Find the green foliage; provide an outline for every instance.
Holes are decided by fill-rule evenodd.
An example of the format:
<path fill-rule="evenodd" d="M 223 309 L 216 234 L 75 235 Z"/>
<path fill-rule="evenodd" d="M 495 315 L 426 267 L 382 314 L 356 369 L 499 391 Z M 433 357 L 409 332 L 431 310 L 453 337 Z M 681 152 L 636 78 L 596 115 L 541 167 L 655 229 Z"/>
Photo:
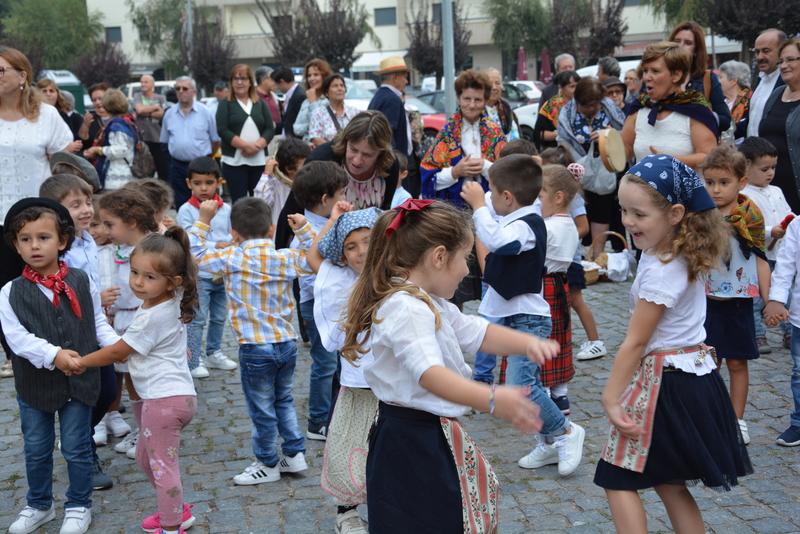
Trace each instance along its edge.
<path fill-rule="evenodd" d="M 96 37 L 102 34 L 104 28 L 99 12 L 88 13 L 84 0 L 19 0 L 11 2 L 7 1 L 0 3 L 0 12 L 5 9 L 7 14 L 2 20 L 4 38 L 13 42 L 25 43 L 27 48 L 43 50 L 43 66 L 49 69 L 68 69 L 76 57 L 91 52 Z"/>
<path fill-rule="evenodd" d="M 585 44 L 594 20 L 593 8 L 590 0 L 553 0 L 550 16 L 552 31 L 552 49 L 558 53 L 568 53 L 574 56 L 576 60 L 576 66 L 585 65 L 588 55 Z"/>
<path fill-rule="evenodd" d="M 432 9 L 428 0 L 423 0 L 417 5 L 412 1 L 409 6 L 411 17 L 407 25 L 406 33 L 408 40 L 408 54 L 412 65 L 423 75 L 434 75 L 437 80 L 437 88 L 444 74 L 442 25 L 431 20 Z M 467 25 L 467 16 L 461 2 L 453 2 L 453 24 L 454 58 L 455 67 L 457 72 L 461 70 L 464 63 L 468 60 L 469 54 L 468 45 L 472 34 Z"/>
<path fill-rule="evenodd" d="M 538 55 L 542 49 L 551 44 L 551 31 L 550 18 L 547 8 L 538 0 L 484 0 L 485 10 L 492 21 L 492 38 L 495 46 L 512 54 L 516 53 L 520 46 L 524 47 L 527 53 Z"/>
<path fill-rule="evenodd" d="M 653 14 L 663 18 L 667 29 L 670 30 L 679 23 L 683 21 L 696 21 L 702 26 L 706 26 L 705 17 L 707 0 L 641 0 L 641 5 L 649 6 Z"/>
<path fill-rule="evenodd" d="M 137 44 L 140 50 L 161 61 L 169 72 L 183 72 L 181 42 L 182 44 L 183 21 L 186 5 L 186 0 L 126 0 L 131 21 L 138 32 Z"/>

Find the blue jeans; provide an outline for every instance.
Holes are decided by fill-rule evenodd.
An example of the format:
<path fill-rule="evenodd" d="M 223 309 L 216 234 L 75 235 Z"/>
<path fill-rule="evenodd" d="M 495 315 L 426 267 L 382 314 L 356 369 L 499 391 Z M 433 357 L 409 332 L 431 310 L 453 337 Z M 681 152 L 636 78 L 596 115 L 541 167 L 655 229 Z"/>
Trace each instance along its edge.
<path fill-rule="evenodd" d="M 92 406 L 73 399 L 64 404 L 58 411 L 60 427 L 61 452 L 67 463 L 69 486 L 66 492 L 65 509 L 81 507 L 91 508 L 92 503 L 91 497 L 93 489 L 93 460 L 90 442 L 93 432 L 91 424 Z M 55 442 L 55 414 L 46 412 L 30 405 L 17 396 L 17 400 L 20 408 L 20 419 L 24 442 L 24 451 L 28 484 L 27 505 L 40 510 L 48 510 L 53 502 L 52 484 L 53 468 L 53 454 Z"/>
<path fill-rule="evenodd" d="M 301 312 L 311 344 L 310 354 L 312 358 L 310 373 L 309 400 L 309 421 L 315 425 L 323 425 L 327 423 L 332 400 L 333 378 L 337 370 L 339 361 L 338 352 L 327 351 L 322 344 L 315 322 L 313 313 L 314 299 L 299 304 Z"/>
<path fill-rule="evenodd" d="M 507 359 L 506 385 L 531 386 L 529 398 L 540 407 L 540 416 L 543 422 L 541 434 L 547 442 L 552 442 L 554 438 L 564 434 L 570 429 L 570 421 L 562 413 L 545 390 L 539 378 L 540 372 L 539 365 L 531 361 L 524 355 L 509 355 Z M 515 330 L 533 334 L 542 339 L 550 338 L 552 320 L 548 317 L 524 314 L 519 314 L 504 318 L 502 324 Z"/>
<path fill-rule="evenodd" d="M 270 467 L 275 466 L 279 460 L 277 452 L 277 437 L 279 433 L 283 439 L 281 446 L 284 456 L 294 456 L 299 452 L 305 453 L 305 439 L 299 428 L 293 401 L 292 388 L 296 363 L 297 349 L 294 341 L 273 344 L 243 344 L 239 346 L 239 356 L 242 387 L 247 408 L 253 424 L 251 439 L 253 450 L 257 460 Z"/>
<path fill-rule="evenodd" d="M 792 374 L 790 383 L 794 402 L 794 410 L 791 415 L 791 426 L 800 426 L 800 329 L 794 326 L 791 327 L 792 332 L 791 353 L 793 360 Z"/>
<path fill-rule="evenodd" d="M 756 337 L 766 337 L 766 330 L 763 318 L 761 314 L 765 306 L 763 299 L 759 297 L 755 297 L 753 303 L 754 310 L 755 328 Z M 792 327 L 790 322 L 780 322 L 780 327 L 782 334 L 785 335 L 791 334 Z M 789 296 L 785 304 L 786 310 L 790 309 L 793 292 L 794 282 L 789 290 Z M 771 270 L 774 271 L 776 262 L 772 260 L 768 260 Z"/>
<path fill-rule="evenodd" d="M 481 382 L 491 383 L 494 382 L 494 376 L 493 371 L 496 366 L 497 355 L 486 353 L 481 351 L 477 351 L 476 354 L 473 380 Z M 485 317 L 490 323 L 497 324 L 502 324 L 502 319 Z"/>
<path fill-rule="evenodd" d="M 198 278 L 198 290 L 199 310 L 191 324 L 195 332 L 196 338 L 202 341 L 203 331 L 208 318 L 208 330 L 206 340 L 205 354 L 210 355 L 220 350 L 225 322 L 227 317 L 226 292 L 224 282 L 214 283 L 211 278 Z"/>

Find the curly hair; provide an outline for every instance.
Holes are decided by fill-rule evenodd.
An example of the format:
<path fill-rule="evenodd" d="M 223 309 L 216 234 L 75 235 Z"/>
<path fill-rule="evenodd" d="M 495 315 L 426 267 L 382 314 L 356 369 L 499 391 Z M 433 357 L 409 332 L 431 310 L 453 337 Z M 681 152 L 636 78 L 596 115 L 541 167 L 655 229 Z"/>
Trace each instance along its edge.
<path fill-rule="evenodd" d="M 394 155 L 392 149 L 392 131 L 388 120 L 382 112 L 375 110 L 360 112 L 334 138 L 332 142 L 332 150 L 337 161 L 343 162 L 346 154 L 348 144 L 357 142 L 366 139 L 372 149 L 380 152 L 376 164 L 376 171 L 379 176 L 386 177 L 394 162 Z"/>
<path fill-rule="evenodd" d="M 314 67 L 318 69 L 321 75 L 323 81 L 334 72 L 325 60 L 318 58 L 313 58 L 304 67 L 304 72 L 303 76 L 304 80 L 304 86 L 306 90 L 310 90 L 311 88 L 308 82 L 308 76 L 310 68 Z M 317 98 L 321 97 L 324 93 L 322 90 L 322 85 L 320 88 L 315 90 L 317 94 Z"/>
<path fill-rule="evenodd" d="M 58 256 L 61 257 L 69 250 L 75 239 L 75 230 L 73 220 L 60 217 L 58 213 L 52 209 L 42 206 L 33 206 L 23 210 L 12 219 L 8 229 L 5 230 L 5 239 L 7 244 L 13 249 L 19 233 L 27 223 L 38 220 L 43 217 L 48 217 L 53 219 L 56 223 L 57 233 L 60 239 L 66 242 L 66 246 L 63 250 L 59 251 Z"/>
<path fill-rule="evenodd" d="M 473 69 L 468 69 L 460 74 L 455 81 L 454 85 L 457 97 L 460 97 L 464 90 L 469 89 L 474 89 L 479 91 L 483 91 L 484 99 L 488 100 L 491 92 L 492 84 L 487 74 Z"/>
<path fill-rule="evenodd" d="M 135 223 L 137 228 L 145 233 L 156 232 L 158 229 L 158 225 L 155 219 L 155 211 L 154 207 L 147 197 L 142 192 L 132 189 L 124 188 L 107 193 L 103 196 L 100 202 L 100 209 L 106 211 L 115 217 L 120 219 L 126 223 Z"/>

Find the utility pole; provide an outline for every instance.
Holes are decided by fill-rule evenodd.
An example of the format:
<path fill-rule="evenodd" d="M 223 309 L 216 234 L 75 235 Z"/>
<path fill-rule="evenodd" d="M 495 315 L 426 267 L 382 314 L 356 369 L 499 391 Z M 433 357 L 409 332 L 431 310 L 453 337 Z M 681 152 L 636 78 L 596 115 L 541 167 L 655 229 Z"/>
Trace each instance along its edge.
<path fill-rule="evenodd" d="M 443 89 L 445 92 L 445 115 L 450 116 L 456 111 L 456 102 L 454 88 L 455 73 L 454 50 L 453 17 L 453 7 L 452 0 L 442 0 L 441 6 L 443 50 L 443 66 L 444 70 Z"/>
<path fill-rule="evenodd" d="M 186 18 L 187 36 L 188 58 L 188 63 L 187 68 L 189 76 L 192 76 L 191 68 L 191 64 L 193 51 L 193 34 L 192 11 L 192 0 L 186 0 Z"/>

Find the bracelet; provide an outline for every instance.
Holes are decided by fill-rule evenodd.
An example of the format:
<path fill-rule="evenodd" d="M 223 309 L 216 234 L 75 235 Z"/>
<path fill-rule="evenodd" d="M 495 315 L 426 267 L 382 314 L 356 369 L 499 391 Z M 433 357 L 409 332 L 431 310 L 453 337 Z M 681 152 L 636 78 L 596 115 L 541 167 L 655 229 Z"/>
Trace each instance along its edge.
<path fill-rule="evenodd" d="M 495 406 L 495 394 L 496 384 L 492 382 L 491 390 L 489 398 L 489 413 L 493 415 Z"/>
<path fill-rule="evenodd" d="M 103 147 L 99 147 L 99 152 L 100 156 L 104 156 L 104 152 Z"/>

